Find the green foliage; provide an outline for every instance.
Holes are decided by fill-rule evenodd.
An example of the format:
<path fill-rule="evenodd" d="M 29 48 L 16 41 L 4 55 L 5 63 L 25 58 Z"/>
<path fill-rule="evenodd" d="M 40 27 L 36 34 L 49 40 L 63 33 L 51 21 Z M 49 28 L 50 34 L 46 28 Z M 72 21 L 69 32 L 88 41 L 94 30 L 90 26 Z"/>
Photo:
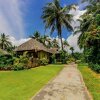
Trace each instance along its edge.
<path fill-rule="evenodd" d="M 48 59 L 44 58 L 43 58 L 41 59 L 40 60 L 40 65 L 47 65 L 48 63 Z"/>
<path fill-rule="evenodd" d="M 76 60 L 75 62 L 78 64 L 82 63 L 81 62 L 81 60 Z"/>
<path fill-rule="evenodd" d="M 51 57 L 52 59 L 52 64 L 55 64 L 56 62 L 56 57 L 54 53 Z"/>
<path fill-rule="evenodd" d="M 82 56 L 83 58 L 83 53 L 76 52 L 73 54 L 75 59 L 77 60 L 81 60 Z"/>
<path fill-rule="evenodd" d="M 97 14 L 95 18 L 97 24 L 100 25 L 100 14 Z"/>
<path fill-rule="evenodd" d="M 62 50 L 60 52 L 60 56 L 62 64 L 66 64 L 67 58 L 68 53 L 66 51 Z"/>
<path fill-rule="evenodd" d="M 0 69 L 12 69 L 12 66 L 14 59 L 11 55 L 3 55 L 1 56 L 0 57 Z"/>
<path fill-rule="evenodd" d="M 13 45 L 12 44 L 9 40 L 9 36 L 3 33 L 1 33 L 0 38 L 0 48 L 4 50 L 5 50 L 9 47 Z"/>
<path fill-rule="evenodd" d="M 93 1 L 87 8 L 86 14 L 85 12 L 82 16 L 81 15 L 82 20 L 80 20 L 80 26 L 78 27 L 81 32 L 81 36 L 80 34 L 78 41 L 79 46 L 82 50 L 83 47 L 84 52 L 84 56 L 85 60 L 87 63 L 91 63 L 90 65 L 92 69 L 98 72 L 100 63 L 100 4 L 99 2 L 95 2 Z"/>
<path fill-rule="evenodd" d="M 98 73 L 100 73 L 100 65 L 98 64 L 89 63 L 89 67 Z"/>
<path fill-rule="evenodd" d="M 14 70 L 18 70 L 27 69 L 28 60 L 27 53 L 28 52 L 24 52 L 24 54 L 20 56 L 18 57 L 20 58 L 15 58 L 13 66 Z"/>
<path fill-rule="evenodd" d="M 63 50 L 62 35 L 62 27 L 64 26 L 67 30 L 72 31 L 73 31 L 73 27 L 72 27 L 71 23 L 73 16 L 72 14 L 69 14 L 69 12 L 72 7 L 70 6 L 62 7 L 59 0 L 52 0 L 54 1 L 49 3 L 43 8 L 43 12 L 42 17 L 44 24 L 45 22 L 45 26 L 46 30 L 48 27 L 51 31 L 51 35 L 56 29 L 58 33 L 59 38 L 60 36 L 62 49 Z"/>
<path fill-rule="evenodd" d="M 71 63 L 77 61 L 72 57 L 68 57 L 67 63 Z"/>

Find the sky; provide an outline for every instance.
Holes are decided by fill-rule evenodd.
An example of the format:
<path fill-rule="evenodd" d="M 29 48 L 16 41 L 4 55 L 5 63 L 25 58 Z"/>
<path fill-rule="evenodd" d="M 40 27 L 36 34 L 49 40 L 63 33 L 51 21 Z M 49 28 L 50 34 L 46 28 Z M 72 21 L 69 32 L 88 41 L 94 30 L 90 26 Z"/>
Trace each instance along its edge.
<path fill-rule="evenodd" d="M 46 3 L 54 1 L 52 0 L 0 0 L 0 34 L 3 33 L 10 35 L 13 42 L 18 41 L 23 41 L 23 42 L 36 31 L 39 31 L 41 34 L 42 35 L 46 34 L 49 35 L 49 31 L 47 31 L 45 32 L 43 20 L 41 18 L 42 13 L 42 9 L 46 4 Z M 62 6 L 73 4 L 78 4 L 77 7 L 77 11 L 70 11 L 76 16 L 73 18 L 77 19 L 84 11 L 80 11 L 85 7 L 83 6 L 87 4 L 80 4 L 80 0 L 60 0 Z M 64 39 L 65 37 L 65 39 L 69 38 L 69 35 L 70 37 L 72 33 L 67 31 L 65 28 L 62 33 Z M 56 37 L 57 35 L 56 31 L 52 36 L 52 37 Z M 73 25 L 74 27 L 76 23 L 73 23 Z"/>

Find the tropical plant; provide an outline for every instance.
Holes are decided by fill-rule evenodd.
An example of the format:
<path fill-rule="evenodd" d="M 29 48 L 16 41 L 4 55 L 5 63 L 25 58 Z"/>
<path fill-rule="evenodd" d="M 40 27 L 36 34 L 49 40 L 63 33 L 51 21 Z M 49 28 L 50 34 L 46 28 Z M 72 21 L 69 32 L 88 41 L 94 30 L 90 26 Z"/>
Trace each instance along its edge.
<path fill-rule="evenodd" d="M 89 2 L 91 3 L 87 6 L 87 10 L 86 13 L 81 16 L 80 25 L 77 29 L 77 31 L 75 33 L 79 32 L 80 30 L 81 34 L 79 37 L 78 41 L 79 47 L 84 49 L 84 56 L 86 60 L 89 63 L 93 63 L 89 65 L 91 66 L 90 67 L 94 70 L 99 68 L 98 66 L 100 63 L 100 52 L 99 54 L 100 50 L 100 3 L 98 2 L 94 2 L 96 1 L 92 0 L 92 2 Z M 95 65 L 95 69 L 94 67 Z"/>
<path fill-rule="evenodd" d="M 73 56 L 74 53 L 74 48 L 72 47 L 70 47 L 70 49 L 72 53 Z"/>
<path fill-rule="evenodd" d="M 20 56 L 15 58 L 13 65 L 14 70 L 19 70 L 28 69 L 28 65 L 27 67 L 28 63 L 29 59 L 28 60 L 27 53 L 28 52 L 24 52 L 22 56 L 21 54 Z"/>
<path fill-rule="evenodd" d="M 55 64 L 56 62 L 56 55 L 54 53 L 51 57 L 52 61 L 52 64 Z"/>
<path fill-rule="evenodd" d="M 12 69 L 13 61 L 14 61 L 14 57 L 10 55 L 0 55 L 0 69 L 5 70 L 7 70 L 10 69 L 8 70 Z"/>
<path fill-rule="evenodd" d="M 0 45 L 1 49 L 6 50 L 7 48 L 12 46 L 12 45 L 9 39 L 9 36 L 4 34 L 5 33 L 1 33 L 0 38 Z"/>
<path fill-rule="evenodd" d="M 38 40 L 40 39 L 40 33 L 37 31 L 35 31 L 32 36 L 29 37 L 34 38 Z"/>
<path fill-rule="evenodd" d="M 43 9 L 43 13 L 42 17 L 44 24 L 45 22 L 45 26 L 46 30 L 48 27 L 51 31 L 51 35 L 55 30 L 57 30 L 59 38 L 61 39 L 62 51 L 63 49 L 62 34 L 62 28 L 63 26 L 67 28 L 67 30 L 72 31 L 73 31 L 73 27 L 71 26 L 71 22 L 73 19 L 73 18 L 72 14 L 69 14 L 69 13 L 71 6 L 62 7 L 60 4 L 59 0 L 53 0 L 53 2 L 47 4 Z"/>
<path fill-rule="evenodd" d="M 53 39 L 52 44 L 53 49 L 54 48 L 58 48 L 59 50 L 59 44 L 57 40 L 55 39 Z"/>
<path fill-rule="evenodd" d="M 40 65 L 47 65 L 48 63 L 48 59 L 44 58 L 43 58 L 41 59 L 40 60 Z"/>
<path fill-rule="evenodd" d="M 60 53 L 60 58 L 62 63 L 65 64 L 66 64 L 67 60 L 68 53 L 64 50 L 61 50 Z"/>
<path fill-rule="evenodd" d="M 69 45 L 67 41 L 65 39 L 63 42 L 63 48 L 67 48 Z"/>
<path fill-rule="evenodd" d="M 48 42 L 46 46 L 48 47 L 46 48 L 52 48 L 52 40 L 49 38 L 47 38 L 47 42 Z"/>
<path fill-rule="evenodd" d="M 40 37 L 39 41 L 45 45 L 46 47 L 46 43 L 48 40 L 48 36 L 46 35 L 44 35 Z"/>

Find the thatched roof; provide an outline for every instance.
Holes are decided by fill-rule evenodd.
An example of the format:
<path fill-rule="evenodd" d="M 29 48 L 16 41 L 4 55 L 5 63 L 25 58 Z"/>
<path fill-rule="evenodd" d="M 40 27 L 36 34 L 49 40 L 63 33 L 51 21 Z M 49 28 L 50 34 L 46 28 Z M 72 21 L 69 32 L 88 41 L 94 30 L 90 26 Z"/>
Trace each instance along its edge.
<path fill-rule="evenodd" d="M 55 54 L 59 53 L 58 48 L 50 48 L 48 51 L 51 53 Z"/>
<path fill-rule="evenodd" d="M 30 40 L 22 44 L 15 49 L 15 51 L 33 51 L 31 50 L 40 51 L 44 51 L 48 52 L 48 49 L 41 43 L 35 39 L 30 39 Z"/>

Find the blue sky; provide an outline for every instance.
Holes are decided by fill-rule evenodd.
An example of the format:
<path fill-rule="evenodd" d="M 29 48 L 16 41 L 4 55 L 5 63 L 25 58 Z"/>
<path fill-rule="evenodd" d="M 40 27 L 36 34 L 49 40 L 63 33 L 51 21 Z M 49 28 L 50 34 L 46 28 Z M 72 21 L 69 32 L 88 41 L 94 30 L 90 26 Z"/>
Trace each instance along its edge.
<path fill-rule="evenodd" d="M 28 4 L 27 8 L 30 10 L 26 13 L 29 13 L 25 16 L 26 18 L 24 19 L 28 19 L 25 21 L 28 23 L 26 33 L 27 31 L 26 35 L 27 37 L 30 33 L 31 35 L 34 31 L 38 30 L 41 34 L 49 34 L 49 31 L 45 32 L 44 27 L 44 26 L 43 22 L 41 18 L 42 12 L 42 8 L 47 4 L 45 3 L 50 2 L 53 0 L 30 0 L 32 1 Z M 69 1 L 65 0 L 61 0 L 61 4 L 64 6 L 65 5 L 76 3 L 80 2 L 78 1 L 80 0 L 67 0 Z M 63 37 L 67 38 L 67 34 L 68 35 L 71 33 L 66 30 L 63 30 Z M 58 34 L 56 33 L 55 33 L 51 36 L 55 36 Z"/>
<path fill-rule="evenodd" d="M 49 34 L 49 31 L 48 31 L 45 33 L 44 25 L 42 20 L 41 17 L 42 13 L 42 9 L 45 5 L 47 2 L 51 2 L 53 0 L 0 0 L 0 33 L 4 33 L 3 32 L 12 36 L 16 38 L 16 39 L 27 38 L 31 35 L 36 31 L 39 31 L 42 35 L 45 34 Z M 81 0 L 60 0 L 62 6 L 67 5 L 74 4 L 78 3 L 79 5 L 80 1 Z M 63 37 L 66 39 L 71 33 L 66 30 L 63 30 Z M 54 33 L 56 35 L 52 35 L 52 37 L 54 37 L 58 34 Z M 81 8 L 84 6 L 79 7 Z"/>

